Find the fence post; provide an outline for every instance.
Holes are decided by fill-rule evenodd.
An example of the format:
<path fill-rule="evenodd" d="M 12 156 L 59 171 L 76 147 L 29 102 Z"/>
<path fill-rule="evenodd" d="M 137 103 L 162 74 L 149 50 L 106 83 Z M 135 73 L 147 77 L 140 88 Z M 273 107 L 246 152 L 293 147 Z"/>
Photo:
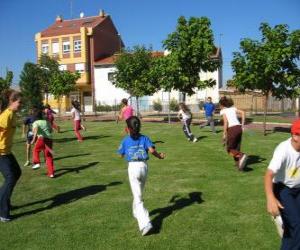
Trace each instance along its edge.
<path fill-rule="evenodd" d="M 168 123 L 170 124 L 171 123 L 170 114 L 170 90 L 168 93 Z"/>

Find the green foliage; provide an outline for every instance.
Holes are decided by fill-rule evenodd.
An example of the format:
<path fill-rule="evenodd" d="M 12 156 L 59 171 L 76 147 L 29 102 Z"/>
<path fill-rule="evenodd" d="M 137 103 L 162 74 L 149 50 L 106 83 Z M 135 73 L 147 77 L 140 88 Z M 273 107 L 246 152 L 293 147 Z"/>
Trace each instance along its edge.
<path fill-rule="evenodd" d="M 168 35 L 168 38 L 163 42 L 164 48 L 171 52 L 166 58 L 160 59 L 160 62 L 158 66 L 163 73 L 162 76 L 162 85 L 167 90 L 175 89 L 192 96 L 195 92 L 195 88 L 202 89 L 202 88 L 211 87 L 215 84 L 215 80 L 211 79 L 202 81 L 199 77 L 200 71 L 207 72 L 214 72 L 220 65 L 220 61 L 212 56 L 216 53 L 216 48 L 214 44 L 214 40 L 213 33 L 210 27 L 210 20 L 205 17 L 198 18 L 192 17 L 187 21 L 182 15 L 178 20 L 176 31 Z"/>
<path fill-rule="evenodd" d="M 6 73 L 6 77 L 4 78 L 0 77 L 0 94 L 5 90 L 9 89 L 12 83 L 13 77 L 13 72 L 11 71 L 7 71 Z"/>
<path fill-rule="evenodd" d="M 157 111 L 161 112 L 162 110 L 162 104 L 160 100 L 158 99 L 159 100 L 153 101 L 153 108 L 156 112 Z"/>
<path fill-rule="evenodd" d="M 23 105 L 23 107 L 27 110 L 28 110 L 33 107 L 42 107 L 43 102 L 42 89 L 41 79 L 40 78 L 41 70 L 37 65 L 33 63 L 29 62 L 25 63 L 22 71 L 20 75 L 20 81 L 19 83 L 22 95 Z"/>
<path fill-rule="evenodd" d="M 120 110 L 122 105 L 120 104 L 115 105 L 111 105 L 103 104 L 99 103 L 96 107 L 96 111 L 103 112 L 118 111 Z"/>
<path fill-rule="evenodd" d="M 174 98 L 173 97 L 170 101 L 170 102 L 169 106 L 171 111 L 178 111 L 179 110 L 179 106 L 178 101 Z"/>

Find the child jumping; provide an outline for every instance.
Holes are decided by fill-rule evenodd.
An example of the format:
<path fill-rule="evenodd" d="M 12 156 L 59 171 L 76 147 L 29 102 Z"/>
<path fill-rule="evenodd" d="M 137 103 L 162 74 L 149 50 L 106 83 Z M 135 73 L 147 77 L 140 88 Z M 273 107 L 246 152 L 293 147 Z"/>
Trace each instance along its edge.
<path fill-rule="evenodd" d="M 152 142 L 147 136 L 140 134 L 141 123 L 137 116 L 133 116 L 126 120 L 129 135 L 125 137 L 122 141 L 118 150 L 118 153 L 123 157 L 125 156 L 128 163 L 128 173 L 130 185 L 133 196 L 133 216 L 137 219 L 139 228 L 143 236 L 148 235 L 153 227 L 149 217 L 149 214 L 147 210 L 144 206 L 142 195 L 146 180 L 148 171 L 148 167 L 147 160 L 149 159 L 148 152 L 149 150 L 151 154 L 160 159 L 164 159 L 165 155 L 156 151 Z"/>
<path fill-rule="evenodd" d="M 245 111 L 239 110 L 233 106 L 234 104 L 231 98 L 225 96 L 220 99 L 219 103 L 221 109 L 220 113 L 223 117 L 223 124 L 224 122 L 223 129 L 224 127 L 223 136 L 223 140 L 226 144 L 227 148 L 227 152 L 234 158 L 235 164 L 239 170 L 243 170 L 246 164 L 247 159 L 247 155 L 240 151 L 242 136 L 245 120 Z M 238 119 L 238 115 L 240 115 L 242 119 L 242 125 Z"/>
<path fill-rule="evenodd" d="M 193 142 L 197 142 L 197 138 L 192 134 L 190 127 L 192 119 L 192 114 L 190 110 L 184 103 L 180 103 L 179 106 L 179 111 L 177 115 L 178 118 L 182 121 L 183 125 L 183 131 L 188 140 Z"/>
<path fill-rule="evenodd" d="M 83 137 L 81 136 L 80 131 L 81 129 L 86 130 L 85 126 L 81 124 L 81 116 L 80 103 L 77 101 L 72 101 L 72 105 L 73 107 L 71 111 L 72 117 L 73 119 L 74 131 L 78 141 L 81 142 L 83 141 Z"/>
<path fill-rule="evenodd" d="M 31 144 L 32 144 L 36 143 L 33 150 L 33 164 L 32 169 L 38 169 L 40 166 L 40 159 L 39 155 L 42 150 L 43 152 L 46 160 L 47 170 L 47 176 L 51 178 L 54 178 L 54 171 L 55 171 L 53 162 L 52 139 L 52 129 L 50 124 L 48 120 L 44 119 L 42 111 L 37 111 L 35 118 L 35 121 L 32 126 L 33 130 L 33 138 Z"/>

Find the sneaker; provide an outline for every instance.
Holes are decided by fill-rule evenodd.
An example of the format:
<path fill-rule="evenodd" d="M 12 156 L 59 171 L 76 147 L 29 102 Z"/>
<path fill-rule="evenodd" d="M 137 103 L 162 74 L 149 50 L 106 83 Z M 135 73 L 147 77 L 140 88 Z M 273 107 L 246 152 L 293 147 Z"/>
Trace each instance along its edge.
<path fill-rule="evenodd" d="M 195 137 L 193 140 L 194 143 L 198 141 L 199 140 Z"/>
<path fill-rule="evenodd" d="M 36 169 L 40 168 L 40 164 L 38 162 L 36 165 L 35 163 L 32 167 L 32 169 Z"/>
<path fill-rule="evenodd" d="M 54 175 L 52 174 L 48 176 L 50 177 L 48 178 L 54 178 Z"/>
<path fill-rule="evenodd" d="M 142 232 L 142 236 L 145 236 L 150 233 L 150 232 L 153 228 L 152 224 L 149 222 L 146 227 L 143 228 L 141 232 Z"/>
<path fill-rule="evenodd" d="M 238 166 L 239 170 L 243 170 L 246 165 L 247 158 L 248 158 L 246 154 L 243 154 L 241 158 L 239 160 L 239 165 Z"/>
<path fill-rule="evenodd" d="M 31 162 L 30 164 L 30 161 L 26 161 L 24 165 L 24 167 L 30 166 Z"/>
<path fill-rule="evenodd" d="M 0 217 L 0 221 L 3 222 L 9 222 L 12 220 L 10 218 Z"/>

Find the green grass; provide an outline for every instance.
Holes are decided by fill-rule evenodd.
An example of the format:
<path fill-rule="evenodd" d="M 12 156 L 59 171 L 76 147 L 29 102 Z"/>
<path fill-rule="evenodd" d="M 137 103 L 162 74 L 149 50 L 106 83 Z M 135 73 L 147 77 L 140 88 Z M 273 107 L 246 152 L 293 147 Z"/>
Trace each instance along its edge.
<path fill-rule="evenodd" d="M 0 249 L 181 249 L 278 249 L 280 242 L 275 227 L 266 211 L 263 189 L 263 175 L 276 144 L 288 137 L 288 133 L 274 133 L 264 137 L 259 132 L 247 130 L 243 138 L 243 150 L 252 156 L 249 167 L 253 170 L 241 173 L 234 168 L 232 159 L 227 155 L 221 144 L 222 132 L 214 136 L 207 128 L 200 130 L 195 126 L 191 127 L 195 135 L 203 137 L 196 143 L 190 143 L 184 137 L 179 124 L 144 123 L 141 131 L 155 141 L 161 141 L 156 144 L 159 151 L 165 152 L 167 156 L 165 160 L 159 160 L 151 156 L 149 163 L 149 174 L 144 195 L 145 204 L 149 211 L 152 219 L 158 227 L 157 233 L 146 237 L 141 236 L 136 222 L 132 216 L 131 208 L 132 198 L 127 177 L 127 164 L 115 154 L 120 141 L 123 136 L 124 123 L 118 124 L 110 122 L 86 122 L 88 131 L 83 134 L 88 138 L 81 144 L 75 140 L 70 121 L 59 124 L 65 132 L 54 135 L 55 164 L 58 178 L 53 179 L 47 178 L 45 167 L 35 171 L 28 167 L 22 167 L 23 174 L 14 191 L 12 202 L 16 208 L 11 213 L 18 218 L 9 223 L 0 223 Z M 21 166 L 25 161 L 24 143 L 18 132 L 15 137 L 14 153 Z"/>

